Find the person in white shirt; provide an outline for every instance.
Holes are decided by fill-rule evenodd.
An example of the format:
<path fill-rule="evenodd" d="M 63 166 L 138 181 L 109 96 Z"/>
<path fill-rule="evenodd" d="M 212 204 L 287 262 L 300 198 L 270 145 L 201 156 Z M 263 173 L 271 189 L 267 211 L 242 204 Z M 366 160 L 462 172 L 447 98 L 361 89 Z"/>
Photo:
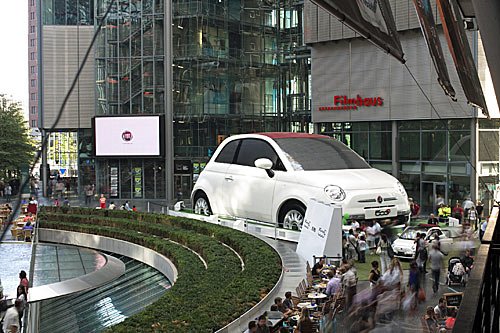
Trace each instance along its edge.
<path fill-rule="evenodd" d="M 487 219 L 485 219 L 482 223 L 480 227 L 480 230 L 479 235 L 481 241 L 483 237 L 487 227 Z"/>
<path fill-rule="evenodd" d="M 372 228 L 373 228 L 375 240 L 375 246 L 378 246 L 380 240 L 382 228 L 381 227 L 377 220 L 375 220 L 375 221 Z"/>
<path fill-rule="evenodd" d="M 116 204 L 115 206 L 114 202 L 111 202 L 108 208 L 110 210 L 115 210 L 116 208 Z"/>
<path fill-rule="evenodd" d="M 16 333 L 20 332 L 19 313 L 19 312 L 23 305 L 21 300 L 17 299 L 15 302 L 15 306 L 8 309 L 5 315 L 2 328 L 4 333 Z"/>

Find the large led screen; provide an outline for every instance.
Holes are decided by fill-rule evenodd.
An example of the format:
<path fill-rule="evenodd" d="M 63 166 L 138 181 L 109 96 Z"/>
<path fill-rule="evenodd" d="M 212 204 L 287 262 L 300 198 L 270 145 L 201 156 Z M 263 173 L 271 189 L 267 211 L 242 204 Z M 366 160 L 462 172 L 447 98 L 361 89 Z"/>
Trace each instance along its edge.
<path fill-rule="evenodd" d="M 95 154 L 98 157 L 111 156 L 119 157 L 140 156 L 161 156 L 161 127 L 160 116 L 130 116 L 128 117 L 95 117 L 94 122 L 95 146 Z"/>

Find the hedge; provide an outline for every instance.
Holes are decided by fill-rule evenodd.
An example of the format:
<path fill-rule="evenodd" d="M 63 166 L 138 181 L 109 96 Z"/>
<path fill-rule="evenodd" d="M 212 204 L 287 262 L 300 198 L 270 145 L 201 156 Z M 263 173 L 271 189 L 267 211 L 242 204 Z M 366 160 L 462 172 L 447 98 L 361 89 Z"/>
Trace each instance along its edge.
<path fill-rule="evenodd" d="M 281 264 L 279 256 L 271 247 L 261 240 L 239 231 L 203 222 L 157 214 L 137 213 L 122 211 L 99 210 L 80 208 L 66 208 L 44 207 L 39 214 L 40 227 L 96 234 L 133 242 L 150 248 L 170 258 L 176 266 L 179 272 L 178 279 L 172 288 L 157 301 L 143 311 L 110 328 L 109 332 L 212 332 L 223 327 L 251 308 L 276 284 L 281 272 Z M 207 263 L 207 270 L 196 255 L 180 246 L 168 241 L 172 240 L 188 247 L 199 253 Z M 240 259 L 230 250 L 219 242 L 229 245 L 242 257 L 245 263 L 245 270 L 241 272 Z"/>

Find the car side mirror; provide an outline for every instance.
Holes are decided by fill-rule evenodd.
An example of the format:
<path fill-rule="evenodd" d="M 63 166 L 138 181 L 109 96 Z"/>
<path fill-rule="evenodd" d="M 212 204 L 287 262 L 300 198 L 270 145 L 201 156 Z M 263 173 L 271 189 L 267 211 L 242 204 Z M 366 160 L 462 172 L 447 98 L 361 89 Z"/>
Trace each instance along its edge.
<path fill-rule="evenodd" d="M 274 172 L 272 169 L 273 164 L 272 161 L 266 158 L 260 158 L 256 160 L 255 159 L 254 164 L 257 168 L 264 169 L 270 178 L 273 178 L 274 176 Z"/>

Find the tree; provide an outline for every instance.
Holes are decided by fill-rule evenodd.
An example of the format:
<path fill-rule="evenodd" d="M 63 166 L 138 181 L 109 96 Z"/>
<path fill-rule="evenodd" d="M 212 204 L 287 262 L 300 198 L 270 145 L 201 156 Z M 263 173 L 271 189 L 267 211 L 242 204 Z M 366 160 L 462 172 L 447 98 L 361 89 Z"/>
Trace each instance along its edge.
<path fill-rule="evenodd" d="M 9 180 L 15 177 L 19 177 L 21 166 L 31 165 L 34 152 L 34 145 L 28 133 L 27 123 L 22 114 L 22 108 L 20 103 L 10 100 L 4 95 L 0 93 L 0 179 Z"/>

